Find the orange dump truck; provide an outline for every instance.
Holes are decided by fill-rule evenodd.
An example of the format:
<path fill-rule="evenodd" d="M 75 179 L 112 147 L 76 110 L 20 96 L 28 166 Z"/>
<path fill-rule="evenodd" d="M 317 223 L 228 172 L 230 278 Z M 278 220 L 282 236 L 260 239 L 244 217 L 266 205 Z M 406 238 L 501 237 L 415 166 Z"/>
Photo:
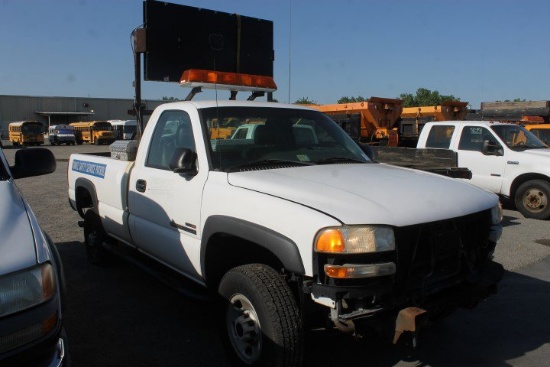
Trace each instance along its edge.
<path fill-rule="evenodd" d="M 398 145 L 399 140 L 397 123 L 402 111 L 402 100 L 376 97 L 371 97 L 367 101 L 361 102 L 315 106 L 310 106 L 323 112 L 334 120 L 353 138 L 359 141 L 372 144 L 387 145 Z"/>
<path fill-rule="evenodd" d="M 402 110 L 400 123 L 404 135 L 410 136 L 412 139 L 416 140 L 423 126 L 426 122 L 435 121 L 464 120 L 466 116 L 468 102 L 450 101 L 444 101 L 439 105 L 427 106 L 407 107 Z"/>

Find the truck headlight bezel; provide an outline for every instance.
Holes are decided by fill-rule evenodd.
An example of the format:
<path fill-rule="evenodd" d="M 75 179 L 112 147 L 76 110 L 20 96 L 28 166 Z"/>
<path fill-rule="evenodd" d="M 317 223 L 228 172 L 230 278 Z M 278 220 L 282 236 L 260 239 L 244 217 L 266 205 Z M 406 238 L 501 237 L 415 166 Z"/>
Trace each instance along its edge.
<path fill-rule="evenodd" d="M 500 202 L 497 202 L 499 203 L 495 206 L 491 208 L 491 220 L 493 225 L 502 223 L 503 217 L 504 216 L 502 206 Z"/>
<path fill-rule="evenodd" d="M 386 252 L 395 250 L 395 237 L 393 227 L 382 225 L 355 226 L 345 225 L 338 227 L 329 227 L 321 229 L 315 237 L 314 244 L 314 250 L 319 253 L 338 254 L 362 254 Z"/>

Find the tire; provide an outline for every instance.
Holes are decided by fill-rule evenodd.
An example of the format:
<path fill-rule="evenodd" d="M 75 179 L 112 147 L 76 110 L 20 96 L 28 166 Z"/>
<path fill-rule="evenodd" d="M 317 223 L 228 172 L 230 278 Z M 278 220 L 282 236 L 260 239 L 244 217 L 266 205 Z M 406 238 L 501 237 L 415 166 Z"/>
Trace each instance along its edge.
<path fill-rule="evenodd" d="M 521 184 L 516 192 L 515 199 L 515 204 L 517 209 L 525 218 L 546 219 L 550 218 L 550 183 L 543 180 L 532 180 Z"/>
<path fill-rule="evenodd" d="M 218 306 L 219 324 L 223 342 L 233 366 L 260 366 L 273 367 L 277 366 L 286 367 L 301 366 L 304 352 L 304 336 L 300 313 L 298 307 L 287 283 L 273 268 L 262 264 L 250 264 L 234 268 L 225 274 L 220 283 L 218 290 Z"/>
<path fill-rule="evenodd" d="M 84 238 L 87 256 L 89 262 L 95 265 L 102 266 L 109 265 L 111 256 L 107 249 L 103 245 L 103 243 L 106 239 L 106 235 L 103 229 L 99 216 L 92 210 L 87 210 L 84 216 Z"/>
<path fill-rule="evenodd" d="M 82 145 L 83 143 L 83 141 L 81 140 L 79 140 L 76 142 L 78 145 Z"/>
<path fill-rule="evenodd" d="M 96 139 L 94 142 L 95 145 L 100 145 L 101 143 L 99 139 Z"/>

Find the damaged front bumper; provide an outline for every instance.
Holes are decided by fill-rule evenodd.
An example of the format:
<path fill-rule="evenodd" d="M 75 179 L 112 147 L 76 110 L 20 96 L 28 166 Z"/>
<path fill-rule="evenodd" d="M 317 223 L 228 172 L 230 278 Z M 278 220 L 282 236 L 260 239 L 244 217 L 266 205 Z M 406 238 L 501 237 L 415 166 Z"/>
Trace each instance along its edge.
<path fill-rule="evenodd" d="M 459 308 L 472 308 L 491 295 L 497 293 L 497 286 L 504 274 L 504 270 L 501 264 L 488 260 L 482 270 L 459 279 L 449 280 L 454 284 L 449 286 L 450 282 L 440 285 L 437 291 L 423 294 L 422 290 L 413 290 L 404 295 L 397 294 L 395 284 L 385 286 L 380 282 L 372 287 L 346 287 L 328 286 L 317 284 L 310 284 L 311 297 L 314 302 L 330 308 L 330 317 L 336 328 L 347 333 L 363 334 L 365 329 L 376 329 L 395 342 L 399 337 L 396 332 L 414 331 L 425 322 L 443 317 Z M 438 288 L 432 287 L 432 291 Z"/>

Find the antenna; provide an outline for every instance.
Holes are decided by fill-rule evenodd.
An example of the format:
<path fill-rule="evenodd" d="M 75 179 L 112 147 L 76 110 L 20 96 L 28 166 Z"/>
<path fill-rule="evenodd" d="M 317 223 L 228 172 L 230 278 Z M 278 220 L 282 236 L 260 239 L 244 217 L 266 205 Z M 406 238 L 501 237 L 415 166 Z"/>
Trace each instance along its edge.
<path fill-rule="evenodd" d="M 291 93 L 291 46 L 292 24 L 292 0 L 289 0 L 289 37 L 288 41 L 289 45 L 288 56 L 288 103 L 290 103 Z"/>

